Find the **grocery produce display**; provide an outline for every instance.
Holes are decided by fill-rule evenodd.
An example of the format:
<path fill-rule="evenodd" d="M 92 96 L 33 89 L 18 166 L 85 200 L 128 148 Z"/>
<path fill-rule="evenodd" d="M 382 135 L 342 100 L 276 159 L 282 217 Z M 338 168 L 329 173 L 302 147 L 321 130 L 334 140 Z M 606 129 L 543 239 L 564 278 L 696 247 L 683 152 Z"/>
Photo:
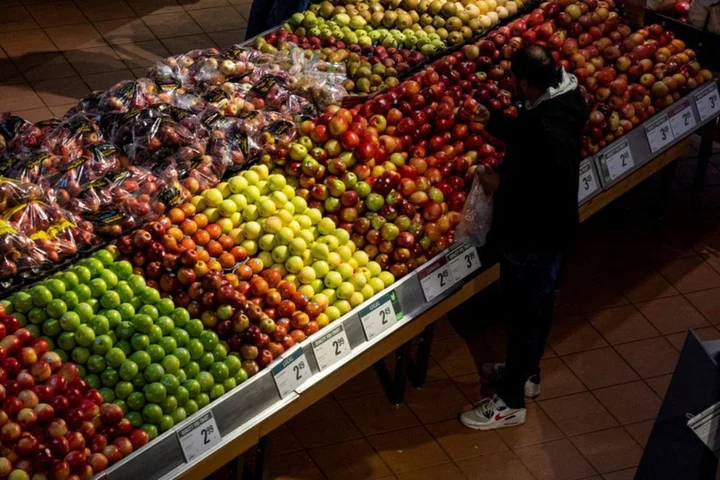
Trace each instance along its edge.
<path fill-rule="evenodd" d="M 0 283 L 14 292 L 0 302 L 0 475 L 12 478 L 90 478 L 264 370 L 288 350 L 357 308 L 452 245 L 476 168 L 497 168 L 506 146 L 485 131 L 482 104 L 494 115 L 518 115 L 510 71 L 512 54 L 524 44 L 539 43 L 549 46 L 558 65 L 575 74 L 591 110 L 583 141 L 584 156 L 592 155 L 711 78 L 681 41 L 656 24 L 634 31 L 621 23 L 613 0 L 553 0 L 414 72 L 410 68 L 449 45 L 459 45 L 517 11 L 523 3 L 486 0 L 458 2 L 397 0 L 377 3 L 317 4 L 290 19 L 289 24 L 256 40 L 253 47 L 235 46 L 225 52 L 208 48 L 165 59 L 148 69 L 147 78 L 122 83 L 84 98 L 61 119 L 32 124 L 7 113 L 0 118 Z M 378 92 L 350 109 L 339 105 L 352 91 Z"/>
<path fill-rule="evenodd" d="M 522 0 L 477 0 L 460 2 L 441 0 L 405 0 L 395 1 L 349 2 L 340 6 L 329 1 L 312 4 L 307 11 L 293 15 L 286 24 L 278 30 L 256 38 L 253 44 L 259 50 L 269 52 L 291 48 L 295 45 L 332 62 L 342 64 L 348 78 L 341 83 L 348 93 L 366 93 L 376 92 L 398 84 L 400 75 L 449 47 L 460 45 L 523 10 L 528 4 Z"/>

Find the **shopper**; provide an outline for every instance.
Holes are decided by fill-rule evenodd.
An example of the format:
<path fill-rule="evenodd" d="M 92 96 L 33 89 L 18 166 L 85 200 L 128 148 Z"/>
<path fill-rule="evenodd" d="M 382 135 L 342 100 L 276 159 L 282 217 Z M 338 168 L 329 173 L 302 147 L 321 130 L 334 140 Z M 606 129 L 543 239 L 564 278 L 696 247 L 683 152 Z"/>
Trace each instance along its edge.
<path fill-rule="evenodd" d="M 246 39 L 250 39 L 287 21 L 294 13 L 304 11 L 308 6 L 310 0 L 254 0 L 252 4 L 246 35 Z"/>
<path fill-rule="evenodd" d="M 496 385 L 496 395 L 482 400 L 476 408 L 462 414 L 460 418 L 463 424 L 474 429 L 486 430 L 522 424 L 526 419 L 525 396 L 535 397 L 540 393 L 540 378 L 539 365 L 552 321 L 555 292 L 559 285 L 564 255 L 574 236 L 578 222 L 578 190 L 581 134 L 587 118 L 587 109 L 576 78 L 555 65 L 551 52 L 541 45 L 530 45 L 519 50 L 511 59 L 517 97 L 525 102 L 516 119 L 502 114 L 493 115 L 487 126 L 488 131 L 506 142 L 507 150 L 502 164 L 497 173 L 477 175 L 486 191 L 494 195 L 494 218 L 491 233 L 500 250 L 500 286 L 503 315 L 508 341 L 507 358 L 505 364 L 485 364 L 481 373 L 486 381 Z"/>

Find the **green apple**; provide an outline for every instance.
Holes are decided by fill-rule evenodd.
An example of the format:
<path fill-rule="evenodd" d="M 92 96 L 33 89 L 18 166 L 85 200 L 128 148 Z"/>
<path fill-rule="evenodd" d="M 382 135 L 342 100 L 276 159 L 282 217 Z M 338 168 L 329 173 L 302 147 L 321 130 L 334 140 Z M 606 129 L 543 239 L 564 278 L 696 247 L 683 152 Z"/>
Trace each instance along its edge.
<path fill-rule="evenodd" d="M 220 205 L 224 199 L 222 192 L 216 188 L 211 188 L 203 192 L 203 196 L 208 207 L 216 207 Z"/>
<path fill-rule="evenodd" d="M 243 192 L 249 184 L 246 178 L 240 175 L 232 176 L 228 181 L 228 187 L 231 193 L 236 194 Z"/>
<path fill-rule="evenodd" d="M 306 284 L 310 283 L 316 279 L 316 274 L 314 269 L 310 266 L 306 266 L 302 268 L 298 274 L 298 279 L 301 283 Z"/>
<path fill-rule="evenodd" d="M 323 243 L 314 243 L 311 248 L 311 253 L 313 258 L 317 260 L 327 260 L 330 252 L 330 249 L 328 245 Z"/>
<path fill-rule="evenodd" d="M 270 216 L 274 214 L 277 210 L 277 205 L 273 201 L 273 200 L 267 197 L 260 197 L 257 202 L 258 212 L 260 216 L 265 218 Z"/>
<path fill-rule="evenodd" d="M 294 238 L 294 234 L 289 227 L 283 227 L 275 234 L 276 242 L 280 245 L 288 245 Z"/>
<path fill-rule="evenodd" d="M 277 216 L 273 215 L 268 217 L 263 220 L 263 230 L 268 233 L 273 234 L 277 233 L 283 225 L 282 220 Z"/>
<path fill-rule="evenodd" d="M 260 176 L 256 170 L 252 169 L 248 170 L 242 171 L 242 175 L 247 181 L 250 186 L 257 184 L 261 179 Z"/>
<path fill-rule="evenodd" d="M 343 281 L 343 276 L 339 272 L 335 271 L 329 271 L 324 278 L 324 283 L 327 288 L 331 289 L 335 289 L 339 288 Z"/>
<path fill-rule="evenodd" d="M 306 214 L 310 218 L 313 225 L 317 225 L 323 218 L 322 214 L 320 210 L 315 208 L 310 208 L 306 210 Z M 333 224 L 333 230 L 334 228 L 334 222 Z"/>
<path fill-rule="evenodd" d="M 392 284 L 395 280 L 394 276 L 390 272 L 386 271 L 382 271 L 378 276 L 377 278 L 378 278 L 382 281 L 385 286 L 386 287 Z"/>
<path fill-rule="evenodd" d="M 340 318 L 341 314 L 340 310 L 335 306 L 331 305 L 326 308 L 324 312 L 327 316 L 329 318 L 330 322 L 334 321 Z"/>
<path fill-rule="evenodd" d="M 329 272 L 330 267 L 326 261 L 322 260 L 318 260 L 312 263 L 312 267 L 315 272 L 317 278 L 324 278 Z"/>
<path fill-rule="evenodd" d="M 291 255 L 297 256 L 301 255 L 305 252 L 307 248 L 307 244 L 305 240 L 301 238 L 293 238 L 288 244 L 288 248 Z"/>
<path fill-rule="evenodd" d="M 271 234 L 262 235 L 258 241 L 258 245 L 262 251 L 271 251 L 275 248 L 276 244 L 276 236 Z"/>
<path fill-rule="evenodd" d="M 309 285 L 305 284 L 298 287 L 298 293 L 299 291 L 302 295 L 303 294 L 309 298 L 313 298 L 315 293 L 314 289 Z"/>
<path fill-rule="evenodd" d="M 298 256 L 291 256 L 284 263 L 285 267 L 289 273 L 295 274 L 299 273 L 304 266 L 302 259 Z"/>
<path fill-rule="evenodd" d="M 337 300 L 333 305 L 334 307 L 338 309 L 341 315 L 345 315 L 353 308 L 347 300 Z"/>
<path fill-rule="evenodd" d="M 328 218 L 322 218 L 318 223 L 318 231 L 323 235 L 329 235 L 334 232 L 336 228 L 335 224 L 332 219 Z"/>
<path fill-rule="evenodd" d="M 273 262 L 278 263 L 283 263 L 287 260 L 289 255 L 288 251 L 288 247 L 284 245 L 280 245 L 272 249 L 271 256 Z"/>
<path fill-rule="evenodd" d="M 291 201 L 295 208 L 295 212 L 298 214 L 303 214 L 307 209 L 307 204 L 306 200 L 301 197 L 297 196 L 295 196 Z"/>

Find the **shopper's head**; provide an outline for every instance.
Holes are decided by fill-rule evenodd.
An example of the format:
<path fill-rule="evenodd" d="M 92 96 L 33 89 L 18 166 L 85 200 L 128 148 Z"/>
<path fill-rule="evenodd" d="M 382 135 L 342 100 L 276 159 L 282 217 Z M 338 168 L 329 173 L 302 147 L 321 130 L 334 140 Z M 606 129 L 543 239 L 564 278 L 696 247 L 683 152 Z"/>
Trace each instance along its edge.
<path fill-rule="evenodd" d="M 517 94 L 524 100 L 534 101 L 539 97 L 551 86 L 553 86 L 557 78 L 557 71 L 553 56 L 549 49 L 541 45 L 533 44 L 524 47 L 520 49 L 513 55 L 511 68 L 515 79 Z"/>

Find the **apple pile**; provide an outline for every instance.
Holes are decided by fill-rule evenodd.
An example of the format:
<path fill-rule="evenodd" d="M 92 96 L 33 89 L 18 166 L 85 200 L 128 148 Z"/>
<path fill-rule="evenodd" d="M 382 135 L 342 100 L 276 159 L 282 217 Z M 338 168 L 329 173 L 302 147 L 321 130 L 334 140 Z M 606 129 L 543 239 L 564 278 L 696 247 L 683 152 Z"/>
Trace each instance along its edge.
<path fill-rule="evenodd" d="M 308 201 L 295 194 L 295 189 L 281 173 L 270 173 L 266 165 L 257 165 L 193 198 L 192 202 L 170 210 L 166 216 L 119 240 L 118 248 L 137 268 L 141 268 L 148 282 L 173 298 L 178 305 L 186 306 L 191 316 L 198 317 L 206 328 L 216 329 L 222 339 L 227 339 L 230 350 L 238 352 L 243 360 L 243 367 L 250 376 L 267 365 L 287 348 L 335 320 L 392 283 L 395 278 L 364 252 L 357 250 L 347 231 L 337 228 L 333 220 L 322 216 L 321 209 L 308 207 Z"/>
<path fill-rule="evenodd" d="M 61 355 L 50 350 L 51 342 L 32 334 L 29 329 L 20 328 L 20 321 L 0 307 L 0 442 L 0 476 L 17 480 L 36 478 L 66 479 L 73 475 L 77 478 L 90 478 L 147 443 L 150 439 L 145 431 L 133 427 L 129 420 L 123 418 L 123 410 L 119 405 L 106 402 L 98 390 L 93 389 L 79 374 L 79 368 L 72 362 L 64 361 Z"/>
<path fill-rule="evenodd" d="M 283 27 L 299 38 L 306 37 L 324 39 L 331 36 L 347 44 L 357 44 L 362 46 L 379 45 L 386 47 L 399 47 L 416 48 L 426 55 L 432 55 L 444 49 L 446 45 L 459 45 L 485 30 L 497 24 L 500 20 L 516 14 L 523 6 L 522 1 L 506 0 L 473 0 L 462 2 L 439 0 L 405 0 L 384 5 L 379 2 L 359 3 L 355 5 L 334 5 L 329 1 L 311 5 L 308 11 L 294 14 Z"/>
<path fill-rule="evenodd" d="M 412 50 L 408 48 L 385 47 L 381 45 L 361 45 L 357 43 L 347 44 L 331 36 L 321 39 L 317 37 L 305 37 L 299 38 L 283 28 L 279 29 L 255 40 L 254 47 L 262 51 L 269 44 L 277 48 L 280 52 L 291 51 L 296 44 L 305 51 L 307 55 L 318 55 L 332 65 L 341 65 L 348 77 L 342 81 L 343 88 L 349 93 L 369 93 L 397 85 L 402 74 L 410 68 L 424 61 L 427 57 L 418 50 Z M 327 103 L 317 105 L 325 107 Z"/>
<path fill-rule="evenodd" d="M 133 265 L 126 261 L 115 261 L 113 252 L 101 250 L 71 269 L 60 273 L 28 290 L 15 293 L 4 306 L 36 336 L 44 335 L 56 345 L 55 354 L 65 361 L 72 360 L 84 382 L 91 388 L 97 390 L 104 402 L 116 405 L 130 425 L 145 430 L 151 439 L 170 428 L 247 378 L 238 356 L 229 355 L 214 331 L 204 329 L 202 321 L 192 318 L 189 312 L 147 285 L 143 277 L 133 273 Z M 147 231 L 137 230 L 134 235 L 139 244 Z"/>
<path fill-rule="evenodd" d="M 517 115 L 511 95 L 510 60 L 514 52 L 524 44 L 540 42 L 550 48 L 557 63 L 578 78 L 583 93 L 592 110 L 583 141 L 584 155 L 592 155 L 635 127 L 691 90 L 712 79 L 711 72 L 702 68 L 695 59 L 695 52 L 659 25 L 651 25 L 633 32 L 631 28 L 621 23 L 613 0 L 606 1 L 586 0 L 559 0 L 544 3 L 532 12 L 491 33 L 475 45 L 464 49 L 466 60 L 472 60 L 480 71 L 476 74 L 482 82 L 473 95 L 493 111 L 502 111 L 510 115 Z M 439 64 L 451 58 L 447 57 L 433 65 L 440 70 Z M 457 69 L 463 71 L 463 60 Z"/>
<path fill-rule="evenodd" d="M 459 220 L 476 164 L 497 167 L 503 146 L 484 132 L 482 124 L 474 119 L 481 105 L 471 97 L 472 87 L 481 84 L 473 69 L 466 69 L 467 79 L 452 85 L 452 73 L 430 67 L 385 93 L 377 96 L 352 110 L 331 106 L 317 119 L 300 125 L 301 138 L 293 144 L 285 156 L 277 156 L 270 161 L 282 167 L 288 178 L 297 178 L 297 195 L 308 199 L 308 206 L 324 209 L 328 217 L 349 233 L 354 244 L 385 270 L 400 278 L 452 243 L 452 233 Z M 459 53 L 450 57 L 457 63 Z"/>

